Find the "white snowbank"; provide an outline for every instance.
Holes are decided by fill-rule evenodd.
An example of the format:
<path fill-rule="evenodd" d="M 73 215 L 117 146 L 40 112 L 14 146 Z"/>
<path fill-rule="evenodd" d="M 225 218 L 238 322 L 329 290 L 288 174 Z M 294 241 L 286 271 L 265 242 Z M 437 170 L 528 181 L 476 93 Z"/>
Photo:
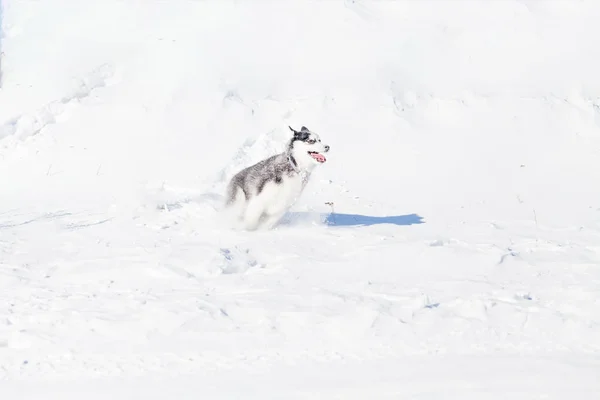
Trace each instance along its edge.
<path fill-rule="evenodd" d="M 91 378 L 90 388 L 114 397 L 138 390 L 121 379 L 138 376 L 147 396 L 165 397 L 178 384 L 184 397 L 195 397 L 203 389 L 214 398 L 261 390 L 265 397 L 383 398 L 398 395 L 420 398 L 564 398 L 565 393 L 592 400 L 599 394 L 597 357 L 600 346 L 600 189 L 600 46 L 600 5 L 595 1 L 424 1 L 148 2 L 107 0 L 100 2 L 3 0 L 3 80 L 0 95 L 0 377 L 28 382 L 28 398 L 36 398 L 42 390 L 72 397 L 89 387 L 70 384 Z M 318 169 L 301 201 L 276 231 L 248 234 L 222 230 L 214 216 L 226 180 L 239 169 L 283 149 L 290 125 L 310 127 L 332 146 L 328 162 Z"/>

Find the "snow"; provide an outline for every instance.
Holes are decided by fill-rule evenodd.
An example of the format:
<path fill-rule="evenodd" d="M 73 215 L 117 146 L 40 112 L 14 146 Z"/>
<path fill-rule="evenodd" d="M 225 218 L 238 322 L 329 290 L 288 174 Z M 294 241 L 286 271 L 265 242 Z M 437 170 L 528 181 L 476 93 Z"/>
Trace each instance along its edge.
<path fill-rule="evenodd" d="M 599 4 L 595 1 L 421 1 L 151 2 L 106 0 L 101 2 L 1 0 L 0 47 L 3 53 L 0 107 L 0 394 L 10 399 L 141 398 L 324 398 L 597 399 L 600 395 L 600 87 Z M 241 168 L 284 149 L 290 126 L 314 129 L 331 148 L 325 164 L 318 166 L 302 197 L 278 228 L 268 232 L 235 232 L 221 226 L 218 213 L 227 179 Z"/>

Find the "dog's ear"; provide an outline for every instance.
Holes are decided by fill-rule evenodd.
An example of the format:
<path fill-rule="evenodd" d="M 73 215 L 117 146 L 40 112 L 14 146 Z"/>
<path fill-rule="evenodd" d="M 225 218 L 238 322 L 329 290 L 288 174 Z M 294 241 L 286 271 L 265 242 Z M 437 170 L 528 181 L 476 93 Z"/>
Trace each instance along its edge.
<path fill-rule="evenodd" d="M 303 141 L 307 139 L 310 133 L 306 127 L 302 127 L 301 131 L 297 131 L 290 127 L 289 125 L 289 129 L 294 133 L 293 139 L 291 140 L 296 140 Z"/>

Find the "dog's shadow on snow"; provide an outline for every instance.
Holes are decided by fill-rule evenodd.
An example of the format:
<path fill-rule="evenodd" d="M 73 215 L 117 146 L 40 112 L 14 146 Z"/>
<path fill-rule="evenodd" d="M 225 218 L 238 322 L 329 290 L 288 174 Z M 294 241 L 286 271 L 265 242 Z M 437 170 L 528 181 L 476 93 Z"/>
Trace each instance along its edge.
<path fill-rule="evenodd" d="M 384 224 L 388 224 L 401 226 L 405 226 L 417 224 L 423 224 L 424 222 L 422 217 L 416 214 L 412 214 L 393 216 L 372 216 L 356 214 L 342 214 L 335 213 L 327 215 L 327 216 L 324 222 L 328 225 L 339 226 L 368 226 Z"/>
<path fill-rule="evenodd" d="M 307 212 L 289 212 L 286 215 L 284 224 L 299 222 L 310 222 L 321 223 L 330 226 L 342 226 L 346 227 L 353 226 L 369 226 L 387 224 L 401 226 L 406 226 L 425 223 L 422 217 L 417 214 L 412 214 L 392 216 L 373 216 L 357 214 L 329 213 L 331 214 L 319 214 Z"/>

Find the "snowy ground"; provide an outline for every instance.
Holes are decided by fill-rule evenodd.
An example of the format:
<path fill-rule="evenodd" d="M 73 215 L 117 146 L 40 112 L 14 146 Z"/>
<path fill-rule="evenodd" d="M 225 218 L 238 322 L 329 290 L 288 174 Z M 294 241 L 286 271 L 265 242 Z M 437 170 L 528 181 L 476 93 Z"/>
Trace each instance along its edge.
<path fill-rule="evenodd" d="M 261 2 L 1 0 L 3 57 L 0 96 L 0 389 L 1 399 L 157 398 L 528 399 L 600 399 L 600 25 L 600 4 L 595 1 L 313 1 Z M 299 203 L 274 232 L 230 232 L 220 225 L 217 212 L 226 180 L 239 169 L 283 149 L 289 125 L 310 127 L 331 146 L 327 164 L 320 166 Z"/>

